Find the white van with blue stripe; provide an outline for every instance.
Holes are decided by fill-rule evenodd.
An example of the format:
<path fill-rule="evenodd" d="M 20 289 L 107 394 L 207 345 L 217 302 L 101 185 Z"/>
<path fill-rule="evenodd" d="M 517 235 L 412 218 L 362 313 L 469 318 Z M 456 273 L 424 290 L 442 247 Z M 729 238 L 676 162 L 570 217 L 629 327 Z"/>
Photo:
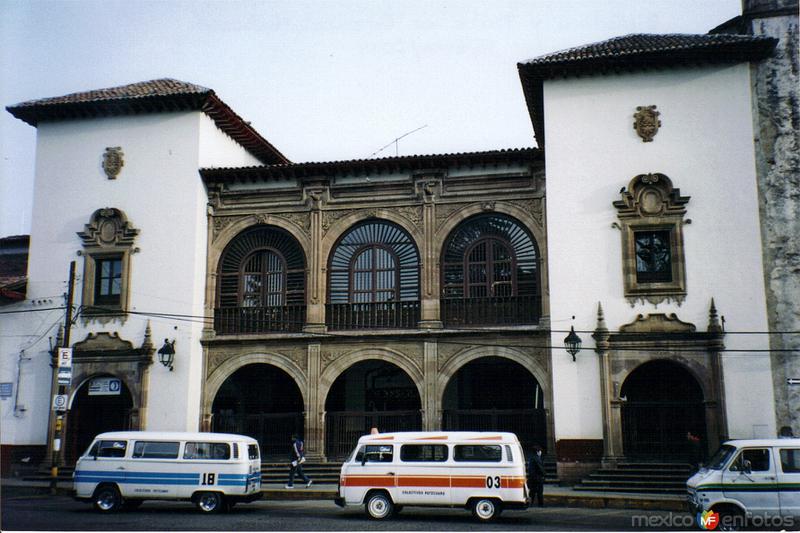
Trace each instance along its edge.
<path fill-rule="evenodd" d="M 258 442 L 252 438 L 234 434 L 130 431 L 104 433 L 96 436 L 93 442 L 77 462 L 74 475 L 75 499 L 93 503 L 96 509 L 103 512 L 112 512 L 122 508 L 135 509 L 145 500 L 191 500 L 203 512 L 216 512 L 228 510 L 237 502 L 250 502 L 261 497 L 261 466 Z"/>

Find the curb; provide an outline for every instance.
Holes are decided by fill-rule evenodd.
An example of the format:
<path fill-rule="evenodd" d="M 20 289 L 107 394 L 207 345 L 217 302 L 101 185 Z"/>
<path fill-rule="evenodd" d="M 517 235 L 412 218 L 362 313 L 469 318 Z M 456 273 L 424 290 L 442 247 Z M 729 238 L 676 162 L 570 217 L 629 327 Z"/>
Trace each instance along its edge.
<path fill-rule="evenodd" d="M 670 511 L 683 512 L 688 511 L 686 503 L 681 500 L 672 500 L 639 498 L 629 498 L 622 496 L 590 496 L 557 494 L 545 495 L 545 502 L 548 507 L 566 507 L 624 509 Z M 262 489 L 263 500 L 270 501 L 333 500 L 337 495 L 336 491 L 307 489 Z"/>

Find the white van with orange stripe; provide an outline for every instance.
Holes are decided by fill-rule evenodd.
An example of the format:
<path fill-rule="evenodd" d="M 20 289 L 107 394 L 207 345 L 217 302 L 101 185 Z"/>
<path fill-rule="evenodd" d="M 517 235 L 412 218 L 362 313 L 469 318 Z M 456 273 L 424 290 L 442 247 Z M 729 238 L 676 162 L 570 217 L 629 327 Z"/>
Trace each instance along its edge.
<path fill-rule="evenodd" d="M 482 521 L 491 520 L 504 509 L 526 509 L 530 503 L 526 479 L 525 458 L 517 437 L 512 433 L 490 432 L 399 432 L 363 436 L 341 470 L 338 496 L 335 501 L 340 506 L 364 504 L 367 514 L 374 519 L 384 519 L 400 511 L 404 505 L 424 506 L 463 507 L 471 510 L 476 518 Z"/>

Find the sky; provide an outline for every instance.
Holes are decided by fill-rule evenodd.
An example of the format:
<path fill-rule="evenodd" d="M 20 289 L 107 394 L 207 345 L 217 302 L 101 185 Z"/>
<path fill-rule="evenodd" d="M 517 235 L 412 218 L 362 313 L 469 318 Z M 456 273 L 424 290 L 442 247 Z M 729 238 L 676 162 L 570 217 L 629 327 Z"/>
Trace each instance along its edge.
<path fill-rule="evenodd" d="M 296 1 L 0 0 L 0 104 L 4 107 L 29 100 L 168 77 L 208 87 L 294 162 L 317 161 L 474 151 L 535 146 L 535 142 L 515 64 L 556 51 L 631 33 L 702 33 L 741 13 L 741 0 L 426 0 Z M 0 110 L 0 237 L 29 233 L 32 210 L 36 129 Z M 395 143 L 394 138 L 418 130 Z"/>

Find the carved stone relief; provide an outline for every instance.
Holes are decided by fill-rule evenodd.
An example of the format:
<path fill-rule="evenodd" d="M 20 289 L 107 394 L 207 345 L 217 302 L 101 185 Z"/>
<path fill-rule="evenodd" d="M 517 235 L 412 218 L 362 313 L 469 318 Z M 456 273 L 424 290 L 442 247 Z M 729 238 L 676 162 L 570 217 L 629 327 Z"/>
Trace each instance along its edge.
<path fill-rule="evenodd" d="M 121 147 L 106 147 L 103 157 L 102 167 L 106 175 L 109 180 L 115 180 L 124 165 L 123 153 Z"/>
<path fill-rule="evenodd" d="M 534 199 L 514 200 L 507 202 L 521 208 L 532 216 L 538 225 L 543 226 L 543 203 L 541 198 L 532 198 Z"/>
<path fill-rule="evenodd" d="M 469 204 L 436 204 L 436 211 L 435 215 L 436 219 L 436 229 L 438 229 L 445 224 L 446 220 L 450 218 L 453 214 L 462 209 L 466 208 Z"/>
<path fill-rule="evenodd" d="M 656 105 L 648 106 L 637 106 L 634 116 L 634 122 L 633 127 L 639 137 L 645 142 L 652 142 L 654 137 L 658 132 L 662 122 L 658 119 L 660 112 L 656 111 Z"/>

